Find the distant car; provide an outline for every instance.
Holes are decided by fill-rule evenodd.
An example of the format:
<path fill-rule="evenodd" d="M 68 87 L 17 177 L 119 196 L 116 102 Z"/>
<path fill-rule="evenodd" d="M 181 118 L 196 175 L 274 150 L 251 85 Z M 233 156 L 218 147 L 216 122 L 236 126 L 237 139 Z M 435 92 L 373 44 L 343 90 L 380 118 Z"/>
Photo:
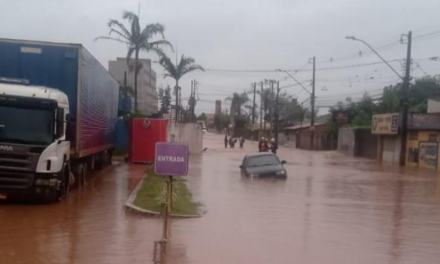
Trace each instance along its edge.
<path fill-rule="evenodd" d="M 283 165 L 287 161 L 280 161 L 277 155 L 270 153 L 258 153 L 256 154 L 250 154 L 245 156 L 241 165 L 239 166 L 241 170 L 242 174 L 251 177 L 260 177 L 287 178 L 287 172 Z"/>

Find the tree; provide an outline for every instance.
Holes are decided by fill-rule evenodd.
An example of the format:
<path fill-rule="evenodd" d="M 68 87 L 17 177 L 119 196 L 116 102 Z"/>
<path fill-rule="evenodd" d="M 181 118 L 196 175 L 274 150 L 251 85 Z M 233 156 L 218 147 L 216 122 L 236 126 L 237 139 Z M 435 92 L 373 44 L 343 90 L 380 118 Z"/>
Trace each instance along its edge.
<path fill-rule="evenodd" d="M 234 126 L 234 135 L 236 136 L 243 133 L 244 129 L 244 127 L 248 124 L 249 120 L 249 113 L 243 114 L 243 113 L 247 112 L 243 109 L 246 109 L 246 104 L 250 101 L 248 95 L 245 93 L 233 93 L 233 95 L 229 97 L 226 98 L 225 101 L 229 101 L 231 102 L 231 106 L 230 110 L 232 122 Z"/>
<path fill-rule="evenodd" d="M 158 96 L 160 103 L 160 109 L 161 113 L 168 113 L 169 106 L 171 105 L 171 90 L 170 86 L 167 86 L 167 88 L 160 87 L 159 89 Z"/>
<path fill-rule="evenodd" d="M 227 101 L 231 102 L 231 107 L 230 112 L 231 110 L 231 115 L 236 116 L 241 116 L 242 114 L 243 109 L 245 105 L 245 104 L 249 102 L 249 98 L 247 94 L 245 93 L 237 94 L 239 93 L 233 93 L 233 95 L 226 98 L 225 101 Z"/>
<path fill-rule="evenodd" d="M 195 64 L 195 60 L 193 58 L 182 55 L 179 63 L 176 65 L 172 62 L 170 58 L 163 54 L 160 59 L 159 63 L 160 63 L 166 72 L 164 75 L 164 78 L 169 77 L 175 79 L 176 83 L 174 91 L 176 98 L 176 117 L 178 116 L 178 112 L 179 98 L 179 80 L 186 74 L 198 70 L 204 71 L 203 67 L 197 64 Z M 176 120 L 177 123 L 177 117 Z"/>
<path fill-rule="evenodd" d="M 224 129 L 224 128 L 228 128 L 230 123 L 230 119 L 228 115 L 224 113 L 219 113 L 221 114 L 216 114 L 214 117 L 214 123 L 217 130 L 218 131 L 220 131 Z"/>
<path fill-rule="evenodd" d="M 270 110 L 270 103 L 272 99 L 272 94 L 271 89 L 265 89 L 261 92 L 260 93 L 261 99 L 263 111 L 263 119 L 266 121 L 267 118 Z"/>
<path fill-rule="evenodd" d="M 303 117 L 304 112 L 302 108 L 294 97 L 290 95 L 285 92 L 279 94 L 278 99 L 278 103 L 275 102 L 278 109 L 278 115 L 280 127 L 292 126 L 301 121 Z"/>
<path fill-rule="evenodd" d="M 142 64 L 138 64 L 139 58 L 139 54 L 141 50 L 148 52 L 153 52 L 161 56 L 164 54 L 162 47 L 168 46 L 172 48 L 171 43 L 165 40 L 164 33 L 165 29 L 163 25 L 158 23 L 150 24 L 146 25 L 144 29 L 141 30 L 141 28 L 138 16 L 132 12 L 125 11 L 123 14 L 123 19 L 128 21 L 130 30 L 127 29 L 124 24 L 123 24 L 117 20 L 112 19 L 108 22 L 108 26 L 110 29 L 109 36 L 102 36 L 95 39 L 95 41 L 101 39 L 112 40 L 126 44 L 128 48 L 127 57 L 127 63 L 131 69 L 134 69 L 134 86 L 135 112 L 137 113 L 138 106 L 137 99 L 137 76 Z M 152 39 L 159 33 L 163 39 L 155 40 Z M 134 53 L 135 62 L 133 66 L 129 63 Z M 112 37 L 111 34 L 116 35 L 116 37 Z"/>
<path fill-rule="evenodd" d="M 207 120 L 206 114 L 204 113 L 200 113 L 202 114 L 198 116 L 197 119 L 197 120 L 204 121 L 206 122 Z"/>

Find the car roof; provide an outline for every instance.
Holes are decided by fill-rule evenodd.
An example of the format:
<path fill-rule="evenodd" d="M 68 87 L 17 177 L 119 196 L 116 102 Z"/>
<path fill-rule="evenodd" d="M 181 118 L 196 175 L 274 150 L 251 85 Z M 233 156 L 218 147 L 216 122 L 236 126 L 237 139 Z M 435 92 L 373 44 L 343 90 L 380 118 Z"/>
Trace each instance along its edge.
<path fill-rule="evenodd" d="M 276 156 L 277 158 L 277 155 L 273 153 L 269 152 L 261 152 L 263 153 L 258 153 L 248 154 L 244 157 L 248 158 L 262 156 Z"/>

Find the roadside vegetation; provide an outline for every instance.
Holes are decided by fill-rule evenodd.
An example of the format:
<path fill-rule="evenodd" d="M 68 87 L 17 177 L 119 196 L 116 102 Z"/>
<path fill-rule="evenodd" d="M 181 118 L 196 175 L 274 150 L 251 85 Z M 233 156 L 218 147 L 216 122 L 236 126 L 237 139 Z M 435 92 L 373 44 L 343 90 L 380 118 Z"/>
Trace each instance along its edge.
<path fill-rule="evenodd" d="M 166 196 L 167 194 L 166 189 L 168 177 L 154 174 L 154 168 L 152 165 L 148 170 L 146 179 L 144 180 L 143 184 L 137 194 L 134 204 L 140 208 L 158 213 L 162 211 L 162 206 L 166 201 Z M 176 176 L 173 181 L 172 207 L 171 214 L 187 216 L 196 216 L 201 214 L 201 204 L 195 201 L 187 186 L 186 181 Z"/>

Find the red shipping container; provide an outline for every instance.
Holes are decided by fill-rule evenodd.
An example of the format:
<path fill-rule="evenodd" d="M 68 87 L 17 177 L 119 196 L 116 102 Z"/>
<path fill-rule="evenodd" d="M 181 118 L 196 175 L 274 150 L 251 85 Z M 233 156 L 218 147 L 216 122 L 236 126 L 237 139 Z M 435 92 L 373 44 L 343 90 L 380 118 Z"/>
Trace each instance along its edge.
<path fill-rule="evenodd" d="M 139 118 L 135 118 L 130 121 L 129 130 L 129 161 L 135 163 L 141 163 L 154 162 L 155 156 L 155 146 L 157 142 L 167 142 L 167 119 L 155 119 Z"/>

